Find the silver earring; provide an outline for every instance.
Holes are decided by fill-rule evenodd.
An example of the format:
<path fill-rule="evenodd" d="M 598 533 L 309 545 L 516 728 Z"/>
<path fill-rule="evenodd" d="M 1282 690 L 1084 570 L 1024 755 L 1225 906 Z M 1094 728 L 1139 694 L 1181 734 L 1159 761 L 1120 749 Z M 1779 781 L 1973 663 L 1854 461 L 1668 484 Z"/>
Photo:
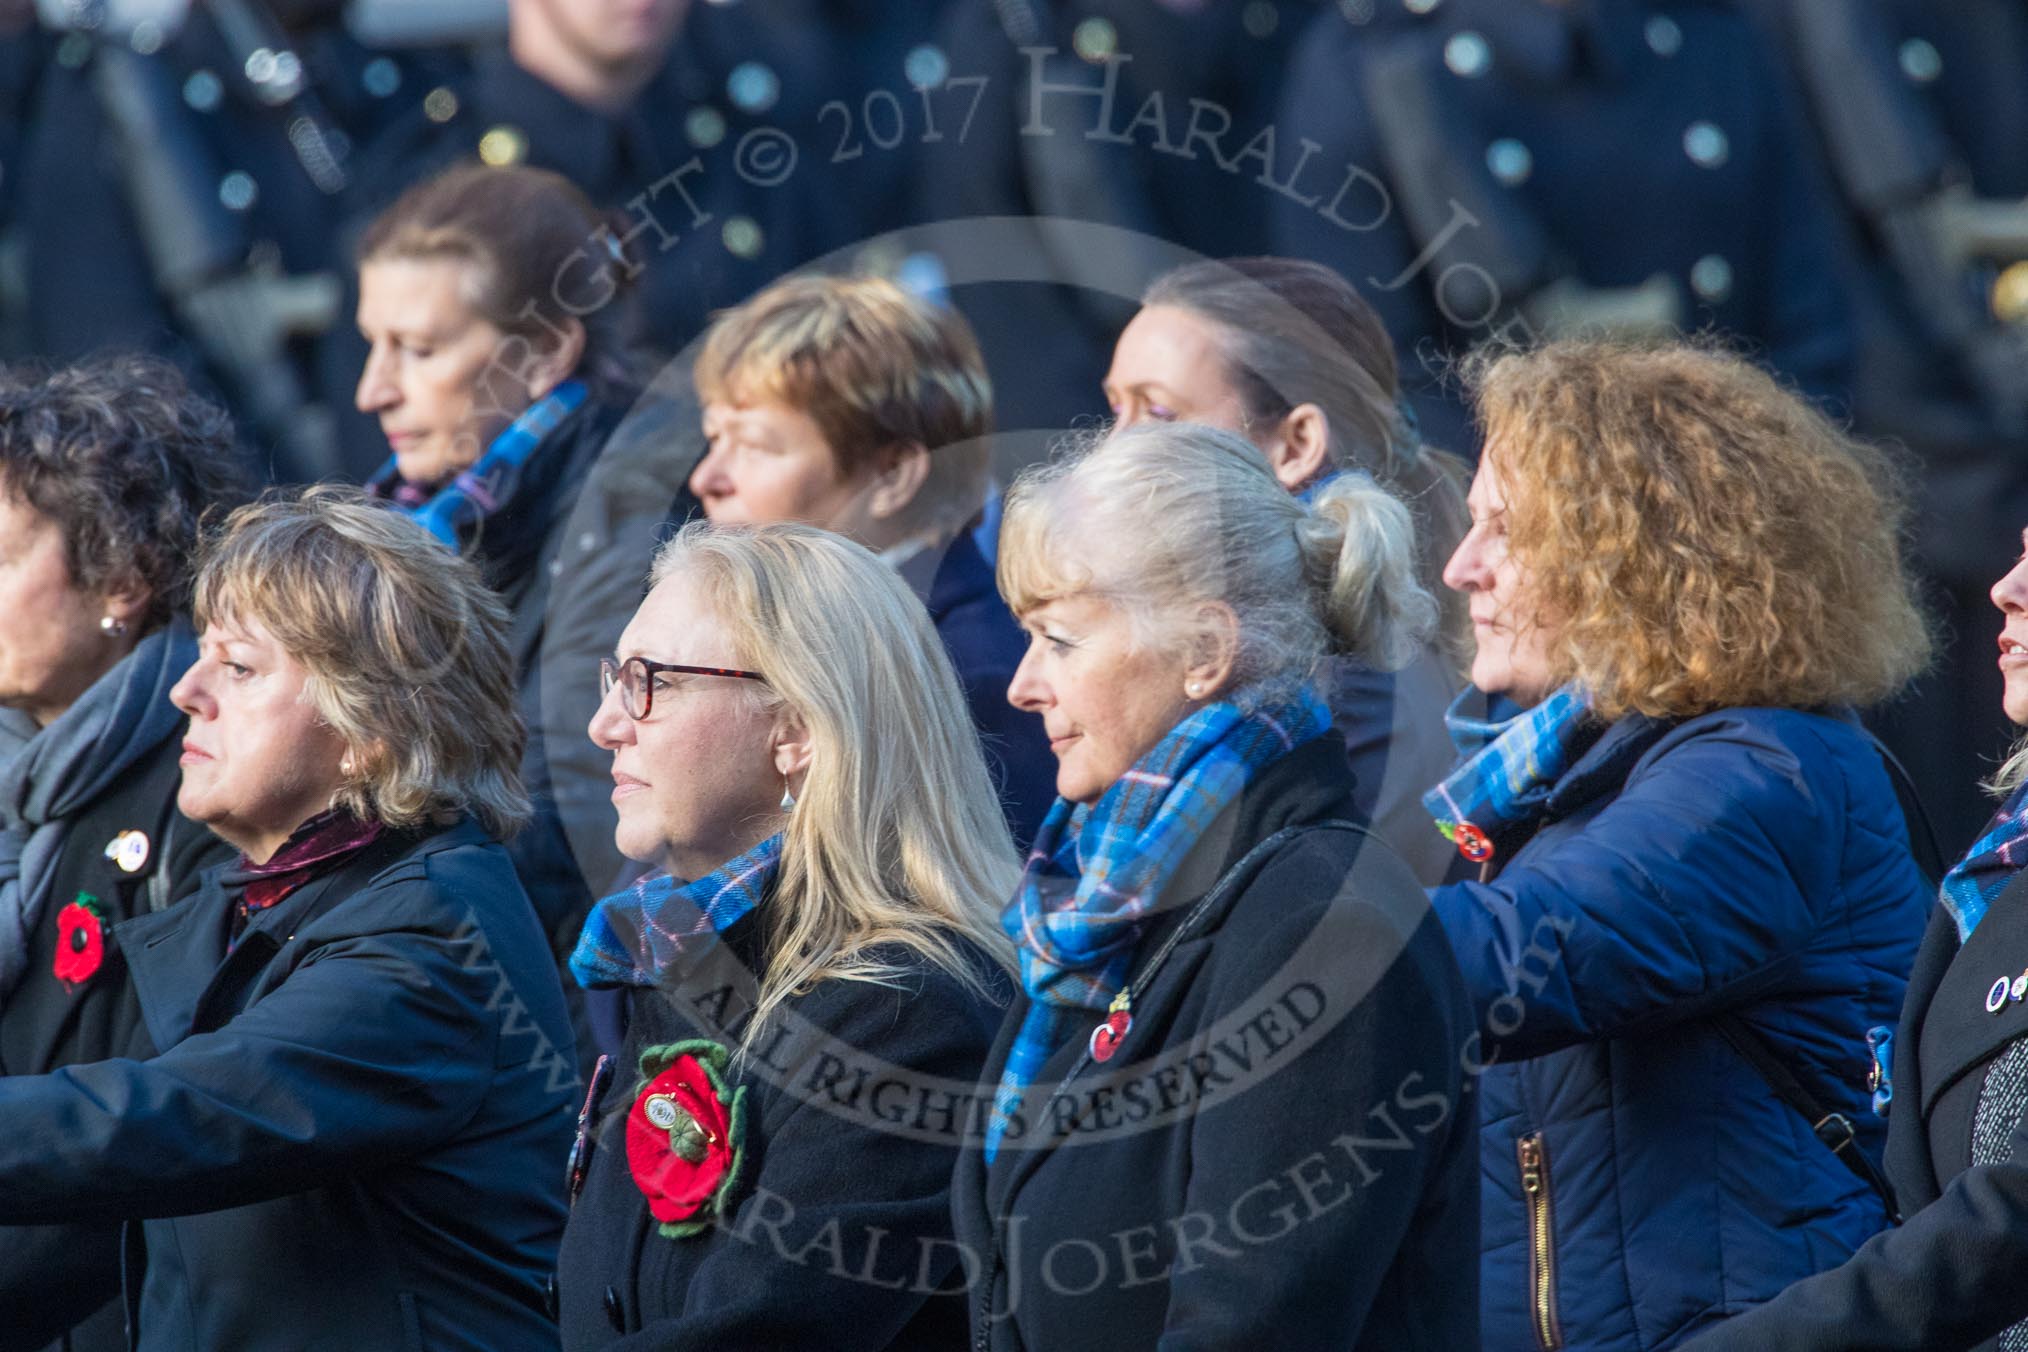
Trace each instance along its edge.
<path fill-rule="evenodd" d="M 789 812 L 794 806 L 796 801 L 790 789 L 788 781 L 785 774 L 783 793 L 779 803 L 780 811 Z"/>
<path fill-rule="evenodd" d="M 112 615 L 108 614 L 101 617 L 99 624 L 102 633 L 112 638 L 121 638 L 128 632 L 128 626 L 126 622 Z"/>

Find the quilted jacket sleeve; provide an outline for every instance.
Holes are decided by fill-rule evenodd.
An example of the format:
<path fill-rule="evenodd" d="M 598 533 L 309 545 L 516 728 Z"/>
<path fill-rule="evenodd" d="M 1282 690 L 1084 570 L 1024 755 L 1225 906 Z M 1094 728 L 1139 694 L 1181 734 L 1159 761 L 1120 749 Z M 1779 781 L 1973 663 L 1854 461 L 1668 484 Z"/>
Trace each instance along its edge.
<path fill-rule="evenodd" d="M 1507 1057 L 1528 1056 L 1704 1015 L 1749 999 L 1780 982 L 1784 963 L 1822 944 L 1852 944 L 1844 923 L 1855 910 L 1872 907 L 1908 920 L 1908 940 L 1918 934 L 1928 898 L 1883 771 L 1862 739 L 1828 720 L 1798 713 L 1698 720 L 1670 734 L 1636 765 L 1620 794 L 1578 827 L 1551 828 L 1490 883 L 1463 882 L 1435 888 L 1431 897 L 1456 950 L 1481 1019 Z"/>

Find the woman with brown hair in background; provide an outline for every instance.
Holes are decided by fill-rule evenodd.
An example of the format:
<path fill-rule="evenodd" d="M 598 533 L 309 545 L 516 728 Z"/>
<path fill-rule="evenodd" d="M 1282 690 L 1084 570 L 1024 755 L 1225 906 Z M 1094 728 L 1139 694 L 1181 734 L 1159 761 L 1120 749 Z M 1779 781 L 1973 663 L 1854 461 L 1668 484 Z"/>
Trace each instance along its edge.
<path fill-rule="evenodd" d="M 1463 490 L 1469 471 L 1456 457 L 1422 443 L 1399 389 L 1393 344 L 1372 308 L 1341 276 L 1320 264 L 1288 258 L 1252 257 L 1189 263 L 1159 276 L 1143 295 L 1143 307 L 1121 334 L 1104 385 L 1120 428 L 1146 421 L 1194 421 L 1237 432 L 1258 448 L 1285 489 L 1311 497 L 1340 474 L 1361 471 L 1406 503 L 1415 521 L 1417 573 L 1439 602 L 1441 622 L 1415 661 L 1399 672 L 1377 671 L 1353 661 L 1334 660 L 1321 683 L 1355 774 L 1355 799 L 1383 838 L 1403 853 L 1426 883 L 1440 880 L 1453 858 L 1430 838 L 1418 796 L 1450 764 L 1450 746 L 1441 731 L 1441 712 L 1459 686 L 1459 672 L 1469 651 L 1469 624 L 1462 601 L 1439 585 L 1442 563 L 1469 525 Z"/>
<path fill-rule="evenodd" d="M 614 523 L 611 502 L 585 488 L 640 392 L 623 339 L 628 291 L 639 265 L 627 258 L 601 213 L 567 179 L 545 170 L 473 166 L 454 168 L 407 191 L 373 222 L 359 244 L 359 327 L 371 346 L 356 390 L 359 409 L 378 418 L 392 453 L 366 490 L 419 520 L 447 546 L 469 554 L 512 613 L 509 637 L 530 737 L 523 773 L 537 816 L 512 846 L 516 866 L 560 956 L 566 954 L 594 894 L 612 880 L 621 862 L 611 851 L 603 768 L 585 757 L 582 731 L 598 695 L 584 675 L 611 646 L 642 594 L 643 561 L 667 521 L 686 518 L 694 504 L 681 484 L 688 465 L 669 466 L 663 482 L 630 495 L 627 518 Z"/>

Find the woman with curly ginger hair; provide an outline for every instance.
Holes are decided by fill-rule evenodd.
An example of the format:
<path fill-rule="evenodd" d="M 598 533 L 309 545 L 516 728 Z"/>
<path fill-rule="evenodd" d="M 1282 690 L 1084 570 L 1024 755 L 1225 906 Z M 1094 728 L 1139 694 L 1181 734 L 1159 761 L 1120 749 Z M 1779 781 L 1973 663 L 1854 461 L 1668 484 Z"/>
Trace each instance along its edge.
<path fill-rule="evenodd" d="M 1464 1053 L 1482 1073 L 1482 1324 L 1487 1347 L 1662 1348 L 1847 1257 L 1886 1220 L 1864 1151 L 1877 1151 L 1882 1125 L 1867 1109 L 1868 1032 L 1892 1023 L 1930 901 L 1885 764 L 1850 709 L 1889 697 L 1924 665 L 1930 643 L 1899 544 L 1900 505 L 1888 464 L 1750 364 L 1716 350 L 1565 342 L 1478 359 L 1470 376 L 1487 447 L 1469 498 L 1474 523 L 1445 570 L 1445 583 L 1469 595 L 1476 647 L 1469 689 L 1448 716 L 1463 762 L 1424 801 L 1482 877 L 1432 890 L 1479 1010 L 1481 1029 Z"/>

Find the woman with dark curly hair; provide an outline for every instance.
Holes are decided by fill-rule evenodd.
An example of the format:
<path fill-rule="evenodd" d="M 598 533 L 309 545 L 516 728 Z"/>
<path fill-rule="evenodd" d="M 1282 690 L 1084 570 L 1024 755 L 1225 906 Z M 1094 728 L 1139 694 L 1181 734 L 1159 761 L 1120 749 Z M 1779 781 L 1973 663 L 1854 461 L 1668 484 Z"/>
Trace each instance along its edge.
<path fill-rule="evenodd" d="M 1887 1219 L 1867 1155 L 1881 1135 L 1868 1100 L 1869 1031 L 1892 1022 L 1930 902 L 1886 765 L 1850 710 L 1889 697 L 1924 664 L 1930 642 L 1901 550 L 1890 467 L 1760 370 L 1715 350 L 1567 342 L 1483 359 L 1472 374 L 1487 447 L 1470 495 L 1474 525 L 1446 568 L 1446 583 L 1469 596 L 1476 641 L 1471 683 L 1448 719 L 1464 760 L 1424 801 L 1481 878 L 1433 889 L 1482 1022 L 1467 1056 L 1482 1073 L 1482 1328 L 1486 1347 L 1664 1348 L 1848 1256 Z"/>
<path fill-rule="evenodd" d="M 227 416 L 191 394 L 174 367 L 125 357 L 39 374 L 0 373 L 0 641 L 0 706 L 15 717 L 25 740 L 0 755 L 0 1076 L 36 1075 L 70 1064 L 145 1052 L 147 1037 L 115 930 L 127 918 L 173 905 L 193 888 L 200 870 L 229 852 L 176 808 L 181 719 L 168 694 L 197 653 L 187 616 L 191 562 L 202 512 L 236 494 L 235 453 Z M 0 1244 L 0 1348 L 36 1347 L 72 1328 L 71 1348 L 126 1347 L 118 1312 L 117 1226 L 56 1225 L 11 1231 Z"/>

